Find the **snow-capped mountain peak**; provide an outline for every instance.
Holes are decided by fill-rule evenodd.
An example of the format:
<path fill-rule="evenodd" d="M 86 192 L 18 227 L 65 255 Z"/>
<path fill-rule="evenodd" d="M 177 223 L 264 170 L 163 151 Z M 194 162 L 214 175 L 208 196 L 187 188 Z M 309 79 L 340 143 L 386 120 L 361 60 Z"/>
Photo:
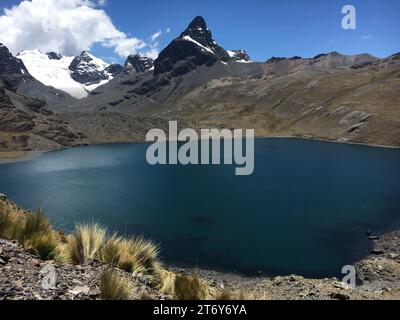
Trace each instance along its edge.
<path fill-rule="evenodd" d="M 213 39 L 212 32 L 208 27 L 203 17 L 197 16 L 181 34 L 178 38 L 174 39 L 164 50 L 162 50 L 155 62 L 154 76 L 165 73 L 170 72 L 182 75 L 191 71 L 202 65 L 210 66 L 219 61 L 227 63 L 231 59 L 226 50 L 217 44 L 217 42 Z"/>
<path fill-rule="evenodd" d="M 87 52 L 83 52 L 78 57 L 70 56 L 63 56 L 57 53 L 51 52 L 44 54 L 37 50 L 27 50 L 20 53 L 18 56 L 24 63 L 30 74 L 39 81 L 44 84 L 63 91 L 78 99 L 86 97 L 89 92 L 111 80 L 115 75 L 116 71 L 111 72 L 111 65 L 113 70 L 121 71 L 113 65 L 109 64 Z"/>
<path fill-rule="evenodd" d="M 105 70 L 109 65 L 109 64 L 85 51 L 83 51 L 80 55 L 74 58 L 69 67 L 71 74 L 72 79 L 82 84 L 86 85 L 90 85 L 98 83 L 107 80 L 111 80 L 112 76 Z"/>
<path fill-rule="evenodd" d="M 245 50 L 234 50 L 230 51 L 227 51 L 229 55 L 234 61 L 244 63 L 248 63 L 252 62 L 250 58 L 250 57 Z"/>

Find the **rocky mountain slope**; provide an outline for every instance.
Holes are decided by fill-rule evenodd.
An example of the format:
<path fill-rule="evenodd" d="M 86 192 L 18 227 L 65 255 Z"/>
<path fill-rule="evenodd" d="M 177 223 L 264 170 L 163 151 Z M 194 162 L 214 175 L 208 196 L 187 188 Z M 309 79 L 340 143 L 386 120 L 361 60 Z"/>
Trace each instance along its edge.
<path fill-rule="evenodd" d="M 0 80 L 10 89 L 20 94 L 39 99 L 51 104 L 53 109 L 58 104 L 64 105 L 70 103 L 73 99 L 67 94 L 52 87 L 47 86 L 40 82 L 31 75 L 22 60 L 12 55 L 6 46 L 0 44 Z"/>
<path fill-rule="evenodd" d="M 46 103 L 40 100 L 22 95 L 16 92 L 0 80 L 0 157 L 14 157 L 39 150 L 49 150 L 81 144 L 85 142 L 85 137 L 83 133 L 79 132 L 72 128 L 64 121 L 59 119 L 47 108 Z"/>
<path fill-rule="evenodd" d="M 0 156 L 12 156 L 31 151 L 46 149 L 53 149 L 78 144 L 83 142 L 84 136 L 82 133 L 78 133 L 62 120 L 56 118 L 53 113 L 48 107 L 45 101 L 41 100 L 23 94 L 18 90 L 22 86 L 30 84 L 50 94 L 54 93 L 53 97 L 56 97 L 57 92 L 42 85 L 30 75 L 23 62 L 19 59 L 12 56 L 6 47 L 0 45 Z"/>
<path fill-rule="evenodd" d="M 272 58 L 264 63 L 251 63 L 243 51 L 227 51 L 217 45 L 203 19 L 197 17 L 182 34 L 164 50 L 154 64 L 154 72 L 120 74 L 107 84 L 94 91 L 88 98 L 64 108 L 65 112 L 105 113 L 122 113 L 141 118 L 158 118 L 184 122 L 195 128 L 255 128 L 257 136 L 290 136 L 382 145 L 400 146 L 400 95 L 399 86 L 400 64 L 399 53 L 384 59 L 380 59 L 367 54 L 348 56 L 333 52 L 310 58 L 295 57 L 289 58 Z"/>
<path fill-rule="evenodd" d="M 0 44 L 0 75 L 2 80 L 8 87 L 12 88 L 16 88 L 23 83 L 29 81 L 33 80 L 33 79 L 26 68 L 24 64 L 20 59 L 13 57 L 7 48 L 2 44 Z"/>
<path fill-rule="evenodd" d="M 79 86 L 94 86 L 86 98 L 78 100 L 63 92 L 44 85 L 31 76 L 22 61 L 11 56 L 6 48 L 2 47 L 0 74 L 7 90 L 13 90 L 17 94 L 38 99 L 45 102 L 48 110 L 54 113 L 57 120 L 65 123 L 75 132 L 81 132 L 90 143 L 143 141 L 147 131 L 157 125 L 163 126 L 169 120 L 178 120 L 181 125 L 196 129 L 205 128 L 254 128 L 258 137 L 275 136 L 289 136 L 392 146 L 400 146 L 400 53 L 382 59 L 366 54 L 349 56 L 334 52 L 319 55 L 312 58 L 292 57 L 274 57 L 265 62 L 252 62 L 244 50 L 229 51 L 218 45 L 203 17 L 196 17 L 183 32 L 166 47 L 155 61 L 140 55 L 129 56 L 124 67 L 116 65 L 98 67 L 97 59 L 85 52 L 68 65 L 66 72 L 72 75 Z M 56 53 L 49 53 L 45 59 L 51 63 L 59 63 L 64 58 Z M 48 145 L 39 143 L 37 149 L 49 149 Z"/>
<path fill-rule="evenodd" d="M 140 54 L 134 54 L 136 55 L 131 55 L 127 58 L 123 71 L 126 73 L 134 72 L 138 73 L 142 73 L 155 70 L 154 69 L 154 60 L 148 57 L 144 56 Z"/>

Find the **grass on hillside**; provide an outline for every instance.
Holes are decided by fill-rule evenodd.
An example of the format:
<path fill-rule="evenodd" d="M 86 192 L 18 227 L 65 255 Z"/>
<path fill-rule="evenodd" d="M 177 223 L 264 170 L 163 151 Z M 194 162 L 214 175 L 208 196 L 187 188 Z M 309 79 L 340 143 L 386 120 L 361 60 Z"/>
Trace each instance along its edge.
<path fill-rule="evenodd" d="M 100 260 L 113 265 L 127 272 L 133 272 L 147 274 L 156 274 L 158 268 L 157 257 L 159 253 L 159 247 L 152 242 L 139 237 L 129 239 L 125 239 L 115 234 L 108 239 L 107 239 L 99 252 L 99 256 Z"/>
<path fill-rule="evenodd" d="M 101 274 L 100 279 L 100 297 L 104 300 L 130 300 L 132 296 L 133 286 L 132 282 L 128 279 L 125 278 L 118 274 L 118 272 L 110 267 L 104 270 Z"/>
<path fill-rule="evenodd" d="M 98 258 L 98 254 L 101 247 L 105 244 L 107 231 L 103 228 L 96 224 L 80 224 L 82 225 L 77 225 L 73 234 L 67 237 L 67 254 L 70 261 L 74 264 L 85 264 L 89 260 L 93 260 Z"/>
<path fill-rule="evenodd" d="M 174 300 L 183 300 L 187 301 L 194 300 L 204 300 L 206 297 L 206 291 L 204 286 L 201 281 L 197 275 L 177 275 L 175 280 L 174 287 Z"/>
<path fill-rule="evenodd" d="M 58 233 L 53 230 L 48 220 L 41 211 L 33 212 L 21 212 L 2 202 L 0 204 L 0 237 L 9 240 L 16 240 L 27 249 L 38 255 L 41 259 L 46 260 L 55 259 L 58 254 L 58 247 L 60 239 Z"/>
<path fill-rule="evenodd" d="M 209 298 L 219 300 L 243 300 L 248 296 L 243 293 L 233 293 L 226 291 L 221 292 L 207 293 L 209 287 L 196 275 L 178 275 L 171 271 L 164 269 L 158 259 L 159 246 L 152 242 L 141 237 L 136 237 L 127 239 L 114 234 L 110 235 L 106 229 L 97 224 L 83 224 L 77 225 L 73 233 L 65 236 L 62 232 L 55 231 L 42 211 L 31 212 L 22 210 L 7 201 L 0 201 L 0 238 L 8 240 L 17 240 L 22 246 L 36 254 L 43 260 L 54 260 L 60 263 L 85 264 L 93 260 L 105 263 L 108 266 L 101 275 L 99 284 L 102 298 L 109 300 L 123 300 L 130 299 L 133 286 L 131 281 L 121 276 L 113 267 L 129 273 L 143 274 L 150 278 L 153 286 L 161 292 L 178 300 L 203 300 Z M 147 300 L 152 297 L 144 295 L 143 299 Z"/>

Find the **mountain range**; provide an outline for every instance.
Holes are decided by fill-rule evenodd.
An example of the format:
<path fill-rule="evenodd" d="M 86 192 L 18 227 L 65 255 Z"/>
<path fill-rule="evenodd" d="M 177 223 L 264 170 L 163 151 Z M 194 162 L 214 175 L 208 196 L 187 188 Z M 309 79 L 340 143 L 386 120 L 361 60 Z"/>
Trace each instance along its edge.
<path fill-rule="evenodd" d="M 400 53 L 381 59 L 368 54 L 362 54 L 349 56 L 334 52 L 318 55 L 312 58 L 294 57 L 274 57 L 264 62 L 252 62 L 245 50 L 226 50 L 217 43 L 203 17 L 196 17 L 181 34 L 162 50 L 156 60 L 138 54 L 129 56 L 124 65 L 109 64 L 85 51 L 75 57 L 67 57 L 55 52 L 43 53 L 37 50 L 26 50 L 14 57 L 4 45 L 0 45 L 0 154 L 13 151 L 26 152 L 92 143 L 143 141 L 145 134 L 149 129 L 166 127 L 169 120 L 177 120 L 182 127 L 203 128 L 255 128 L 257 136 L 289 136 L 324 139 L 335 141 L 400 146 Z"/>

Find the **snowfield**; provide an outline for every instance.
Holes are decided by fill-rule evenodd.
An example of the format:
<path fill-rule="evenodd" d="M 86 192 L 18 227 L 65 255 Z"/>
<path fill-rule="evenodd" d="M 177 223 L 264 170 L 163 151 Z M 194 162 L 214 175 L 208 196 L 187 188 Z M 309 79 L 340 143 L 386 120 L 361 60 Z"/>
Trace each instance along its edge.
<path fill-rule="evenodd" d="M 20 53 L 17 57 L 22 60 L 31 75 L 36 79 L 45 85 L 50 86 L 65 92 L 78 99 L 81 99 L 87 97 L 89 92 L 91 92 L 99 86 L 108 82 L 110 80 L 103 81 L 97 84 L 84 85 L 72 79 L 69 67 L 75 56 L 63 57 L 60 60 L 50 59 L 47 55 L 42 53 L 38 50 L 27 50 Z M 91 55 L 93 62 L 99 65 L 99 70 L 103 70 L 110 65 L 102 60 Z"/>

